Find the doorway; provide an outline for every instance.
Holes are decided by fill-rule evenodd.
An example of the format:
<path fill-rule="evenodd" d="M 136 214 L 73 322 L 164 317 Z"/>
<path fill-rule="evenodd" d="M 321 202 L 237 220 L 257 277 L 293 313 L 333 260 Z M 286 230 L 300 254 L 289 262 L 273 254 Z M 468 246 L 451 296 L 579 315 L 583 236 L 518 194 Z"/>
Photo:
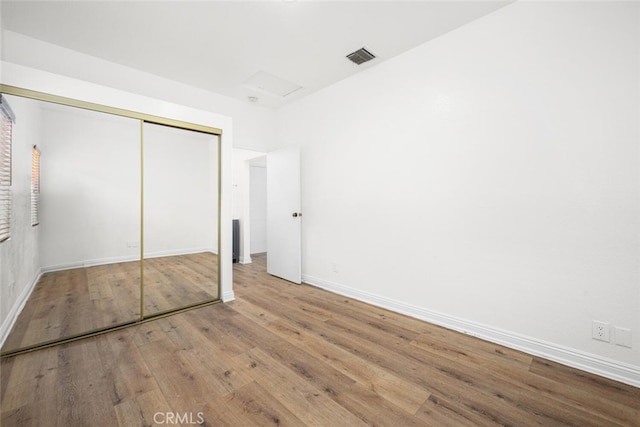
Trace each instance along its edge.
<path fill-rule="evenodd" d="M 240 264 L 251 263 L 253 254 L 265 255 L 268 273 L 296 283 L 301 283 L 301 231 L 300 192 L 300 146 L 288 146 L 265 154 L 243 149 L 234 149 L 235 167 L 233 203 L 234 207 L 234 219 L 240 219 Z"/>
<path fill-rule="evenodd" d="M 249 186 L 250 220 L 250 251 L 251 257 L 258 255 L 267 255 L 267 169 L 266 156 L 262 156 L 249 161 L 249 168 L 250 182 Z"/>

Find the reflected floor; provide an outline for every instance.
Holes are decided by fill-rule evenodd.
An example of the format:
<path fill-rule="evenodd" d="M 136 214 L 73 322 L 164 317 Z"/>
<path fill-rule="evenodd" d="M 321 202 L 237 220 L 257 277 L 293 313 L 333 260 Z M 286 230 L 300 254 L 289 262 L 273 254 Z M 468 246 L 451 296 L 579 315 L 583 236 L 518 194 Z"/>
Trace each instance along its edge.
<path fill-rule="evenodd" d="M 2 348 L 2 353 L 24 347 L 140 319 L 140 263 L 136 261 L 103 265 L 45 273 L 39 280 Z M 213 299 L 218 299 L 217 272 L 217 255 L 207 252 L 194 254 L 153 258 L 144 261 L 144 308 L 146 316 Z"/>
<path fill-rule="evenodd" d="M 144 259 L 144 315 L 148 316 L 158 313 L 163 312 L 213 299 L 218 299 L 218 263 L 216 254 L 208 252 L 202 253 Z"/>

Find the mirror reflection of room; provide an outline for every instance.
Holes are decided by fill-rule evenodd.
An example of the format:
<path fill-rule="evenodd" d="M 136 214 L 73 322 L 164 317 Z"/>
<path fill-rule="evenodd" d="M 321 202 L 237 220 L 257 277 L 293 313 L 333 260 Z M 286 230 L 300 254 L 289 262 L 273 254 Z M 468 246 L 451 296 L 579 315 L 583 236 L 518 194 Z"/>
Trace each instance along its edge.
<path fill-rule="evenodd" d="M 2 322 L 16 318 L 1 348 L 3 353 L 138 321 L 149 316 L 218 299 L 218 136 L 145 123 L 135 119 L 4 94 L 4 102 L 11 107 L 16 119 L 12 126 L 11 237 L 0 244 L 0 277 L 2 281 Z M 34 146 L 40 155 L 38 213 L 37 222 L 33 220 L 32 168 Z M 141 254 L 144 249 L 145 266 L 141 265 Z"/>
<path fill-rule="evenodd" d="M 140 160 L 139 122 L 131 119 L 4 94 L 16 117 L 12 132 L 14 188 L 12 210 L 13 223 L 19 225 L 12 236 L 12 247 L 2 247 L 3 267 L 14 271 L 13 283 L 30 282 L 26 276 L 42 273 L 3 346 L 3 352 L 126 322 L 139 318 L 139 287 L 140 275 L 138 242 L 140 238 L 140 180 L 139 176 Z M 26 156 L 28 148 L 34 146 L 40 149 L 40 192 L 38 225 L 23 224 L 28 212 L 26 185 L 18 183 L 28 174 L 32 164 Z M 5 262 L 8 257 L 15 258 L 12 263 Z"/>
<path fill-rule="evenodd" d="M 217 196 L 218 180 L 218 151 L 217 136 L 183 129 L 145 123 L 144 131 L 144 310 L 146 316 L 219 298 L 217 260 L 218 246 L 217 226 L 218 204 Z"/>

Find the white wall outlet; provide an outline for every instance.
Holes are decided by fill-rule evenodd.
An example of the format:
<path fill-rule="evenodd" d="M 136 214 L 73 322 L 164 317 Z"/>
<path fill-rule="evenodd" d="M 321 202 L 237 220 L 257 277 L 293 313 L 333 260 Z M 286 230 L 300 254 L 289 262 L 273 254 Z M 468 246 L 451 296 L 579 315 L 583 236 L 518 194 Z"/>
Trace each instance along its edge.
<path fill-rule="evenodd" d="M 632 333 L 631 329 L 623 328 L 619 327 L 615 327 L 615 344 L 619 346 L 630 348 L 632 347 Z"/>
<path fill-rule="evenodd" d="M 610 342 L 610 324 L 603 322 L 593 320 L 592 323 L 592 339 L 598 340 L 606 342 Z"/>
<path fill-rule="evenodd" d="M 139 246 L 139 242 L 137 241 L 127 241 L 126 244 L 127 248 L 138 248 Z"/>
<path fill-rule="evenodd" d="M 338 273 L 338 268 L 336 263 L 332 263 L 332 270 L 334 273 Z"/>

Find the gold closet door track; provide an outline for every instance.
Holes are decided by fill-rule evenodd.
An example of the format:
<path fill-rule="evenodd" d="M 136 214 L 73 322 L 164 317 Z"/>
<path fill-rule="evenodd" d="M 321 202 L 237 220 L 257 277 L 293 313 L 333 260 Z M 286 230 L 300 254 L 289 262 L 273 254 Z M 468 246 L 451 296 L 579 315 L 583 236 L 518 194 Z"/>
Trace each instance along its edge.
<path fill-rule="evenodd" d="M 0 84 L 0 92 L 5 94 L 12 95 L 69 106 L 131 118 L 151 123 L 186 129 L 209 134 L 221 136 L 223 130 L 216 128 L 182 121 L 133 111 L 79 100 L 16 87 L 7 85 Z"/>
<path fill-rule="evenodd" d="M 145 323 L 177 314 L 187 311 L 215 304 L 220 303 L 221 299 L 217 299 L 189 305 L 173 310 L 169 310 L 162 312 L 155 313 L 147 317 L 132 321 L 126 322 L 116 325 L 98 329 L 84 333 L 72 335 L 61 339 L 57 339 L 6 352 L 1 354 L 0 358 L 7 358 L 34 351 L 72 342 L 83 339 Z"/>

